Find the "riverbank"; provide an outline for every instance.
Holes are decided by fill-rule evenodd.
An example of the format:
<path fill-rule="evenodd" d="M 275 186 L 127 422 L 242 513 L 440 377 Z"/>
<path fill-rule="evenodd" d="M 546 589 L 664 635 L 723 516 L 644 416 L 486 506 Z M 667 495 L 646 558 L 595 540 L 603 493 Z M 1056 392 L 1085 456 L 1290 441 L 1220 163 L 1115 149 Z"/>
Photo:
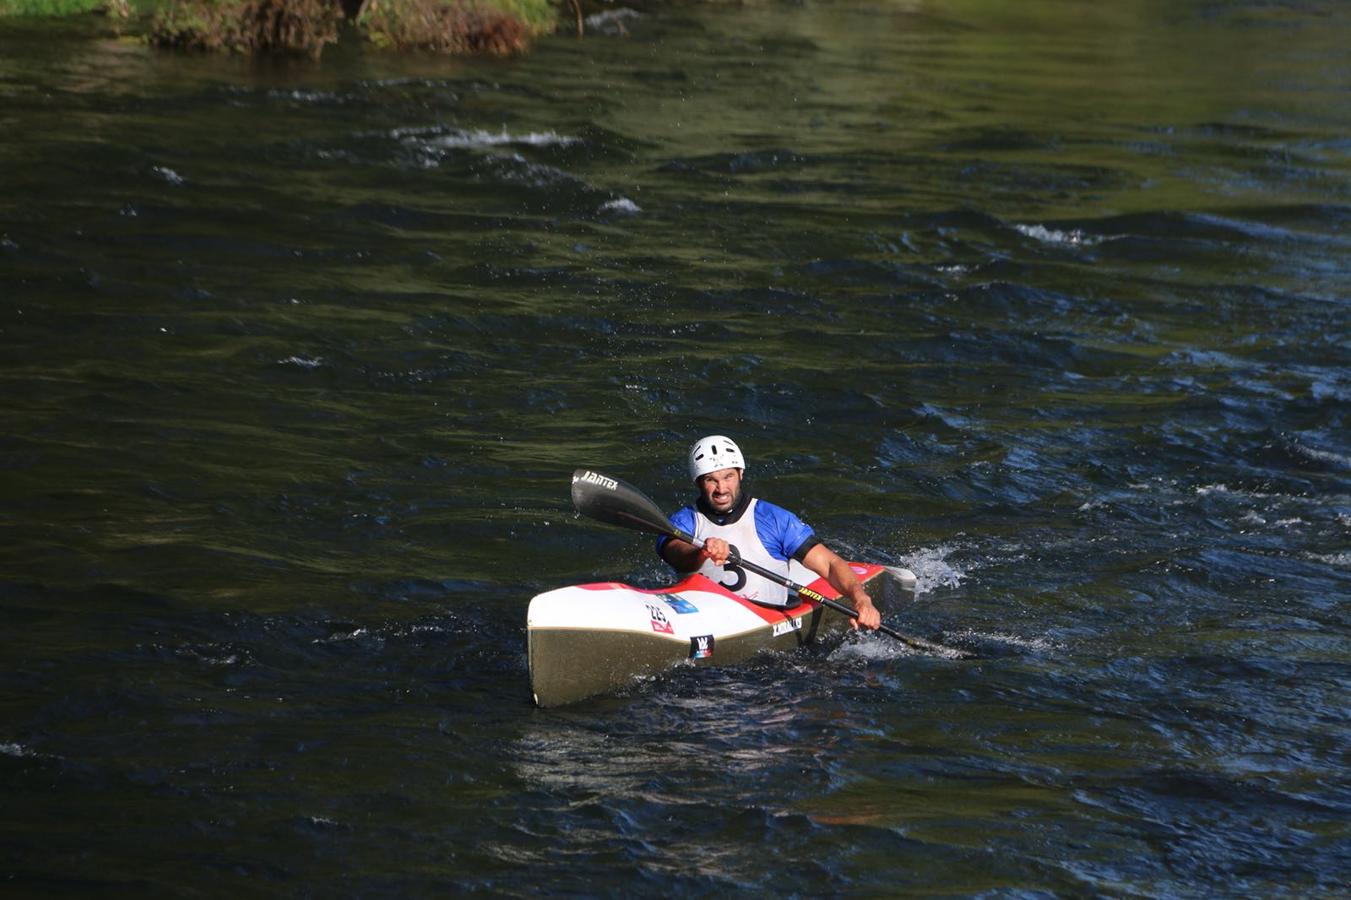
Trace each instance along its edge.
<path fill-rule="evenodd" d="M 550 0 L 167 0 L 0 0 L 0 16 L 57 17 L 101 14 L 128 21 L 153 46 L 187 51 L 298 55 L 319 58 L 325 47 L 336 42 L 342 27 L 353 27 L 369 44 L 382 49 L 427 51 L 451 54 L 512 55 L 526 51 L 535 39 L 558 29 L 561 7 Z"/>

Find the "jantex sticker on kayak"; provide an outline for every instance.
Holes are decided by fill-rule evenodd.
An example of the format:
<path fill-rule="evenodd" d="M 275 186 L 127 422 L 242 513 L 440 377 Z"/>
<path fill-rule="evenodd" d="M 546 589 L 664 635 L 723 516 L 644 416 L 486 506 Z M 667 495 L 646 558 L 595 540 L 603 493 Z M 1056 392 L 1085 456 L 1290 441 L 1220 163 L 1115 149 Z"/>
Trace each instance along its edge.
<path fill-rule="evenodd" d="M 801 630 L 802 626 L 802 616 L 790 619 L 786 619 L 777 623 L 772 626 L 772 635 L 776 637 L 795 631 Z"/>

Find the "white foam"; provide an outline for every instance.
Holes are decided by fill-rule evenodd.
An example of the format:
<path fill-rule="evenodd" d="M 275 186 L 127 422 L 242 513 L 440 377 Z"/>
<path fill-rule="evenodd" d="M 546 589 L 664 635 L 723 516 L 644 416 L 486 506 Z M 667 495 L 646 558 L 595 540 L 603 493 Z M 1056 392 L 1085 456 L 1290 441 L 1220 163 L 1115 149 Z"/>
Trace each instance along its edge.
<path fill-rule="evenodd" d="M 916 594 L 928 593 L 936 589 L 958 587 L 966 573 L 948 563 L 946 559 L 953 549 L 944 545 L 933 548 L 922 548 L 910 554 L 901 557 L 901 564 L 915 574 L 917 582 L 915 590 Z"/>
<path fill-rule="evenodd" d="M 625 215 L 634 215 L 641 212 L 641 208 L 635 203 L 627 198 L 622 197 L 617 199 L 608 201 L 600 206 L 598 210 L 599 213 L 613 213 Z"/>
<path fill-rule="evenodd" d="M 607 26 L 612 25 L 618 26 L 614 30 L 622 30 L 622 20 L 640 18 L 642 13 L 630 8 L 621 8 L 613 10 L 609 10 L 587 16 L 584 20 L 586 26 L 593 29 L 602 30 Z"/>
<path fill-rule="evenodd" d="M 917 651 L 907 645 L 885 635 L 869 635 L 856 640 L 847 640 L 829 654 L 829 659 L 835 662 L 882 662 L 904 657 L 917 655 Z"/>
<path fill-rule="evenodd" d="M 270 98 L 295 100 L 301 102 L 317 103 L 322 102 L 344 102 L 344 98 L 330 91 L 323 91 L 295 89 L 291 90 L 272 90 L 268 92 Z"/>
<path fill-rule="evenodd" d="M 428 145 L 450 149 L 469 149 L 519 145 L 532 146 L 565 146 L 577 143 L 579 139 L 549 131 L 514 134 L 504 130 L 495 132 L 479 129 L 451 129 L 448 133 L 440 134 L 425 141 Z"/>
<path fill-rule="evenodd" d="M 208 665 L 219 666 L 232 666 L 241 662 L 241 658 L 237 653 L 226 652 L 222 655 L 214 655 L 207 651 L 217 649 L 213 647 L 206 650 L 191 646 L 183 646 L 172 651 L 179 657 L 196 660 Z"/>
<path fill-rule="evenodd" d="M 173 170 L 163 166 L 154 166 L 151 170 L 156 176 L 171 184 L 178 185 L 185 183 L 185 179 Z"/>
<path fill-rule="evenodd" d="M 1212 484 L 1199 486 L 1194 489 L 1196 494 L 1200 496 L 1221 495 L 1229 495 L 1237 497 L 1264 499 L 1275 499 L 1279 495 L 1253 491 L 1247 491 L 1240 489 L 1234 489 L 1223 483 Z"/>
<path fill-rule="evenodd" d="M 319 367 L 323 364 L 322 358 L 311 358 L 296 356 L 293 356 L 276 361 L 281 365 L 293 365 L 301 368 L 312 369 Z"/>
<path fill-rule="evenodd" d="M 38 754 L 20 744 L 16 743 L 0 743 L 0 754 L 18 758 L 33 757 Z"/>
<path fill-rule="evenodd" d="M 1105 238 L 1086 234 L 1078 229 L 1063 231 L 1047 228 L 1041 225 L 1025 225 L 1015 224 L 1014 229 L 1026 236 L 1047 243 L 1074 246 L 1093 246 L 1103 242 Z"/>
<path fill-rule="evenodd" d="M 315 639 L 310 642 L 316 644 L 327 643 L 334 643 L 360 639 L 370 633 L 367 628 L 358 628 L 348 633 L 340 632 L 336 632 L 325 639 Z"/>
<path fill-rule="evenodd" d="M 981 632 L 973 630 L 959 631 L 956 636 L 977 644 L 982 642 L 991 643 L 999 643 L 1027 650 L 1043 652 L 1060 649 L 1061 645 L 1048 638 L 1042 637 L 1029 637 L 999 632 Z"/>
<path fill-rule="evenodd" d="M 858 631 L 828 655 L 831 660 L 837 662 L 882 662 L 905 657 L 925 656 L 948 659 L 962 659 L 965 651 L 955 647 L 944 646 L 936 643 L 932 649 L 924 649 L 915 647 L 883 633 Z"/>

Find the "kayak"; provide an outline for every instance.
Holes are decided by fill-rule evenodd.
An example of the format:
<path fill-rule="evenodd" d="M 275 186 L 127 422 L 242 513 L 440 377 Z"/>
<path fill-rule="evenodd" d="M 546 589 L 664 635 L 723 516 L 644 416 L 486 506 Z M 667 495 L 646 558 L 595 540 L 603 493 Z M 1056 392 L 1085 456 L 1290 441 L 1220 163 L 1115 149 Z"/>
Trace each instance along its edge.
<path fill-rule="evenodd" d="M 801 602 L 784 609 L 766 607 L 741 598 L 697 572 L 667 587 L 646 590 L 615 582 L 567 586 L 536 595 L 530 602 L 527 617 L 529 668 L 534 702 L 541 707 L 560 706 L 629 686 L 634 680 L 682 665 L 706 666 L 735 664 L 767 649 L 790 650 L 848 628 L 849 618 L 814 601 Z M 872 564 L 849 563 L 881 613 L 913 596 L 916 579 L 908 570 Z M 825 580 L 794 562 L 795 581 L 830 599 L 840 596 Z"/>

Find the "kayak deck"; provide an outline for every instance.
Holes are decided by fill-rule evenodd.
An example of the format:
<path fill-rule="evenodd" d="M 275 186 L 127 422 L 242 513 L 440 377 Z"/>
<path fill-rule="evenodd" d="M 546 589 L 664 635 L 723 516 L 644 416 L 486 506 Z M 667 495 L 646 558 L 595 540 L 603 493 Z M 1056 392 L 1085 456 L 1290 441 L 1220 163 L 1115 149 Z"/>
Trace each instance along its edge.
<path fill-rule="evenodd" d="M 640 677 L 655 674 L 682 664 L 719 665 L 736 664 L 766 649 L 789 650 L 848 627 L 848 617 L 809 601 L 782 610 L 758 605 L 733 594 L 700 574 L 693 574 L 670 586 L 651 590 L 610 582 L 565 587 L 539 594 L 531 600 L 527 617 L 529 665 L 533 698 L 540 707 L 559 706 L 625 687 Z M 871 564 L 849 564 L 880 611 L 913 596 L 915 578 L 909 571 Z M 817 578 L 806 586 L 832 599 L 840 596 L 823 578 Z"/>

